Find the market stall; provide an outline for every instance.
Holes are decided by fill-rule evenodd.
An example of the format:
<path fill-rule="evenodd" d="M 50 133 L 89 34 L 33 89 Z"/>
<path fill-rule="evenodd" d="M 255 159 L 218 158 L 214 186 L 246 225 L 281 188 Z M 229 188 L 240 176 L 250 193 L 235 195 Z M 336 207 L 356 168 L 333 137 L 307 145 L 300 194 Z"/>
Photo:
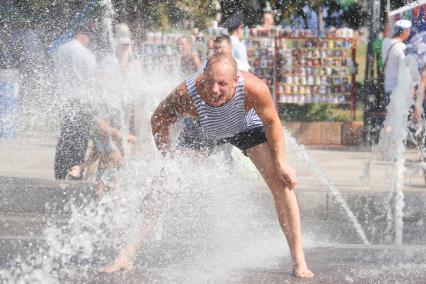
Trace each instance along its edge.
<path fill-rule="evenodd" d="M 138 52 L 140 54 L 142 67 L 145 74 L 174 74 L 178 73 L 180 62 L 180 54 L 177 45 L 178 38 L 182 36 L 181 34 L 164 34 L 157 32 L 159 33 L 148 33 L 145 40 L 140 44 Z"/>
<path fill-rule="evenodd" d="M 299 104 L 317 103 L 340 104 L 350 104 L 351 115 L 353 119 L 355 111 L 355 59 L 356 45 L 355 40 L 349 37 L 313 37 L 281 35 L 277 36 L 257 36 L 249 38 L 246 42 L 250 64 L 252 68 L 251 72 L 264 80 L 270 87 L 276 103 Z"/>

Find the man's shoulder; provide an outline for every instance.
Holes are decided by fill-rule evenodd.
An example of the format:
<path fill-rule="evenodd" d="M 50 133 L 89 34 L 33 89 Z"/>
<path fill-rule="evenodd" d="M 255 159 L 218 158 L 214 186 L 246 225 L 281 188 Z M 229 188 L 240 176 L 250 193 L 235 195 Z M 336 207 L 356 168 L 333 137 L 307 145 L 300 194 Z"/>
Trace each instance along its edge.
<path fill-rule="evenodd" d="M 232 46 L 235 47 L 239 46 L 243 43 L 235 36 L 233 35 L 231 36 L 230 37 Z"/>
<path fill-rule="evenodd" d="M 398 55 L 403 54 L 406 48 L 406 44 L 400 41 L 396 40 L 396 41 L 394 40 L 389 47 L 390 48 L 392 48 L 392 50 L 390 50 L 390 52 L 394 57 L 394 55 Z"/>
<path fill-rule="evenodd" d="M 67 42 L 58 47 L 58 53 L 67 53 L 80 54 L 84 54 L 92 56 L 93 55 L 92 51 L 91 51 L 82 44 L 76 40 L 71 40 Z"/>
<path fill-rule="evenodd" d="M 382 49 L 386 49 L 389 48 L 389 47 L 392 43 L 392 39 L 390 38 L 384 38 L 382 41 Z"/>
<path fill-rule="evenodd" d="M 255 95 L 254 96 L 265 93 L 265 92 L 269 92 L 269 88 L 263 80 L 251 73 L 246 71 L 239 71 L 241 75 L 244 79 L 244 87 L 245 91 L 251 95 Z"/>
<path fill-rule="evenodd" d="M 382 51 L 385 55 L 385 57 L 388 52 L 391 54 L 396 53 L 394 52 L 399 52 L 400 49 L 404 50 L 405 48 L 405 44 L 399 40 L 387 38 L 383 40 L 382 45 Z"/>
<path fill-rule="evenodd" d="M 71 48 L 72 48 L 72 44 L 71 41 L 66 41 L 68 42 L 63 43 L 57 47 L 56 53 L 63 53 L 67 51 Z"/>

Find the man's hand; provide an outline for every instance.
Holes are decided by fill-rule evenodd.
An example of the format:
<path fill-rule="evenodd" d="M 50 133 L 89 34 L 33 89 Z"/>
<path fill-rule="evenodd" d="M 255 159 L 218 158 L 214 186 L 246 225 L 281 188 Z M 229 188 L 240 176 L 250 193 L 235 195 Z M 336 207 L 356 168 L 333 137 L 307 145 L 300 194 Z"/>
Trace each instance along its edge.
<path fill-rule="evenodd" d="M 276 165 L 277 174 L 281 180 L 290 190 L 294 189 L 297 184 L 297 180 L 294 169 L 286 163 L 281 163 Z"/>
<path fill-rule="evenodd" d="M 68 172 L 68 175 L 72 177 L 73 178 L 79 178 L 81 174 L 82 169 L 80 165 L 76 165 L 72 167 L 71 167 Z"/>
<path fill-rule="evenodd" d="M 130 144 L 133 144 L 136 140 L 136 136 L 131 134 L 129 134 L 127 138 L 127 142 Z"/>

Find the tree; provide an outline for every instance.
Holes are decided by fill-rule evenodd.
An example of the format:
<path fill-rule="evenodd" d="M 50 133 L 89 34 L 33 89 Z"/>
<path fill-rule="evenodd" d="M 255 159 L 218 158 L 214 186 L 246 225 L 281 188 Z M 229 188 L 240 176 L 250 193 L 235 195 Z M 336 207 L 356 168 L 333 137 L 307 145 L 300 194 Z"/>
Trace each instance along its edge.
<path fill-rule="evenodd" d="M 245 25 L 253 26 L 261 21 L 262 17 L 262 13 L 258 12 L 263 10 L 266 1 L 252 0 L 220 0 L 221 10 L 220 10 L 222 17 L 222 22 L 228 18 L 228 17 L 237 12 L 242 12 L 245 17 Z M 263 1 L 264 6 L 260 5 Z"/>
<path fill-rule="evenodd" d="M 344 11 L 342 19 L 346 23 L 348 27 L 356 30 L 362 26 L 364 24 L 368 14 L 359 3 L 354 3 L 349 5 L 348 10 Z"/>
<path fill-rule="evenodd" d="M 186 19 L 193 22 L 195 27 L 200 29 L 204 29 L 208 27 L 209 22 L 213 19 L 218 11 L 217 10 L 218 7 L 211 2 L 215 1 L 201 0 L 196 1 L 186 0 L 177 1 L 177 6 L 182 12 L 183 10 L 182 16 Z"/>

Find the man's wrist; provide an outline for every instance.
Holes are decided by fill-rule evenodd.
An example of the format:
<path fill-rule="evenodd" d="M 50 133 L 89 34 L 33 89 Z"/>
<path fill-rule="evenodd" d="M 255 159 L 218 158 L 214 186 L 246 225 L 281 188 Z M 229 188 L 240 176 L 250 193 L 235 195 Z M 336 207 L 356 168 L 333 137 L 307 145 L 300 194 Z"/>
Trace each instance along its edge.
<path fill-rule="evenodd" d="M 280 167 L 286 165 L 286 161 L 283 159 L 276 159 L 274 163 L 276 167 Z"/>

